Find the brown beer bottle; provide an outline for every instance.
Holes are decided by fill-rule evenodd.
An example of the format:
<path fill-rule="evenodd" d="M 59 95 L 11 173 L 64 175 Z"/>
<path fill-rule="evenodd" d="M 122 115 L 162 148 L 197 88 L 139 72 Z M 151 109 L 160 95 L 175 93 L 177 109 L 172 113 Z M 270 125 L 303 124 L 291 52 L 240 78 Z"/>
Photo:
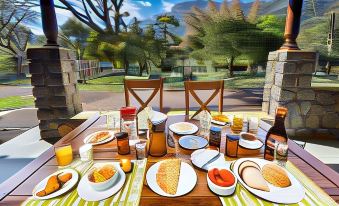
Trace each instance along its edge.
<path fill-rule="evenodd" d="M 275 160 L 274 159 L 275 152 L 277 145 L 282 144 L 280 145 L 285 145 L 285 148 L 287 148 L 287 139 L 288 140 L 284 123 L 285 118 L 287 114 L 287 108 L 282 107 L 278 107 L 276 111 L 276 115 L 274 124 L 269 130 L 266 136 L 265 144 L 264 159 L 271 161 Z M 287 149 L 286 150 L 279 153 L 281 157 L 278 157 L 284 159 L 286 158 L 287 161 Z"/>

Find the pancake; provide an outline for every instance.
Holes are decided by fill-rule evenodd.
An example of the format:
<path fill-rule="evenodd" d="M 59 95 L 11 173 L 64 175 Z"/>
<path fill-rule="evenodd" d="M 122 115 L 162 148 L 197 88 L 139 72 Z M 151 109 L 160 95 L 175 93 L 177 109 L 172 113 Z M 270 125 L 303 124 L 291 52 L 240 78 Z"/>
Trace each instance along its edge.
<path fill-rule="evenodd" d="M 165 160 L 161 163 L 159 167 L 156 175 L 156 179 L 157 183 L 162 190 L 166 193 L 173 195 L 175 195 L 177 191 L 179 180 L 180 173 L 181 161 L 180 159 L 172 159 L 168 160 Z"/>
<path fill-rule="evenodd" d="M 245 183 L 250 187 L 256 189 L 264 191 L 269 192 L 270 190 L 267 183 L 263 177 L 259 169 L 255 167 L 251 166 L 248 166 L 243 169 L 241 178 L 242 178 Z"/>
<path fill-rule="evenodd" d="M 291 182 L 287 174 L 282 168 L 275 164 L 271 163 L 271 164 L 265 164 L 262 170 L 262 175 L 265 180 L 271 184 L 277 187 L 281 187 L 283 188 L 287 187 L 291 185 Z"/>

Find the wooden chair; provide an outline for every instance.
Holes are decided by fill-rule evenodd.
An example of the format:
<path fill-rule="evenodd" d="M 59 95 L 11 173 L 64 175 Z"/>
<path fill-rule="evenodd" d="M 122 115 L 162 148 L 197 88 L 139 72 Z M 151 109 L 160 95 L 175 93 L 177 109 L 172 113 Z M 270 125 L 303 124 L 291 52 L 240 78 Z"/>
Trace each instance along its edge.
<path fill-rule="evenodd" d="M 159 78 L 161 79 L 153 80 L 126 80 L 125 78 L 124 82 L 125 98 L 126 106 L 130 106 L 130 102 L 129 93 L 133 94 L 132 95 L 138 102 L 141 105 L 138 111 L 138 113 L 148 106 L 148 105 L 152 100 L 158 92 L 160 92 L 160 96 L 159 107 L 161 113 L 163 110 L 163 78 Z M 134 90 L 135 89 L 154 89 L 154 90 L 146 101 L 144 101 L 138 96 Z"/>
<path fill-rule="evenodd" d="M 219 92 L 219 101 L 218 110 L 219 112 L 223 112 L 223 101 L 224 81 L 222 80 L 219 81 L 186 81 L 184 82 L 185 86 L 185 93 L 186 115 L 190 114 L 189 113 L 189 95 L 190 93 L 200 106 L 199 110 L 195 112 L 193 116 L 191 118 L 195 117 L 198 114 L 203 110 L 208 110 L 206 111 L 210 112 L 210 110 L 207 106 Z M 208 99 L 204 102 L 199 98 L 195 91 L 196 90 L 214 90 L 214 91 Z"/>

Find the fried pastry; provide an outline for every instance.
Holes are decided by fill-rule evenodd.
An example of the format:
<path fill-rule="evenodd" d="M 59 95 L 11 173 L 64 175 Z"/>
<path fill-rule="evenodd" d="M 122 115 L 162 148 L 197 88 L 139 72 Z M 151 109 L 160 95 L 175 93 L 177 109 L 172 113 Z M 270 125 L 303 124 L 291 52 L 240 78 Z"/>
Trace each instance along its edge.
<path fill-rule="evenodd" d="M 180 173 L 181 161 L 180 159 L 171 159 L 169 160 L 164 160 L 160 165 L 157 172 L 156 177 L 156 181 L 160 188 L 165 192 L 172 195 L 175 195 L 177 191 L 179 180 Z"/>
<path fill-rule="evenodd" d="M 262 175 L 265 180 L 271 184 L 277 187 L 282 187 L 282 188 L 290 186 L 291 184 L 290 180 L 288 176 L 284 170 L 277 165 L 272 163 L 270 164 L 266 164 L 262 169 Z"/>
<path fill-rule="evenodd" d="M 59 184 L 57 175 L 54 175 L 49 178 L 45 187 L 44 190 L 37 192 L 36 195 L 40 197 L 46 196 L 60 189 L 61 185 Z"/>

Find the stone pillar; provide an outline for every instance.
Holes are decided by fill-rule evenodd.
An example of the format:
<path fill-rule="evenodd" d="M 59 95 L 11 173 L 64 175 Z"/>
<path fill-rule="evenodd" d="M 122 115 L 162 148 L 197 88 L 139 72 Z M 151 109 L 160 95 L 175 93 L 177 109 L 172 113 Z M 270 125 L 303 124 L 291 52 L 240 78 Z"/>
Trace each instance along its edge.
<path fill-rule="evenodd" d="M 29 66 L 29 70 L 32 76 L 31 79 L 31 83 L 33 87 L 33 94 L 35 98 L 35 105 L 38 109 L 37 114 L 39 120 L 40 136 L 48 142 L 53 143 L 57 141 L 60 137 L 57 129 L 59 124 L 64 122 L 71 117 L 82 111 L 82 109 L 77 86 L 77 80 L 75 74 L 75 57 L 74 53 L 67 49 L 56 46 L 46 46 L 39 48 L 34 48 L 28 49 L 27 54 L 30 61 Z"/>
<path fill-rule="evenodd" d="M 305 128 L 307 116 L 315 99 L 315 93 L 311 87 L 312 74 L 315 70 L 316 54 L 315 52 L 296 51 L 278 50 L 280 51 L 271 52 L 269 55 L 266 71 L 266 80 L 264 90 L 264 97 L 263 110 L 273 116 L 275 115 L 275 111 L 278 106 L 284 106 L 288 108 L 288 115 L 285 123 L 286 127 L 290 133 L 294 133 L 296 129 Z M 320 127 L 314 124 L 313 127 Z"/>

